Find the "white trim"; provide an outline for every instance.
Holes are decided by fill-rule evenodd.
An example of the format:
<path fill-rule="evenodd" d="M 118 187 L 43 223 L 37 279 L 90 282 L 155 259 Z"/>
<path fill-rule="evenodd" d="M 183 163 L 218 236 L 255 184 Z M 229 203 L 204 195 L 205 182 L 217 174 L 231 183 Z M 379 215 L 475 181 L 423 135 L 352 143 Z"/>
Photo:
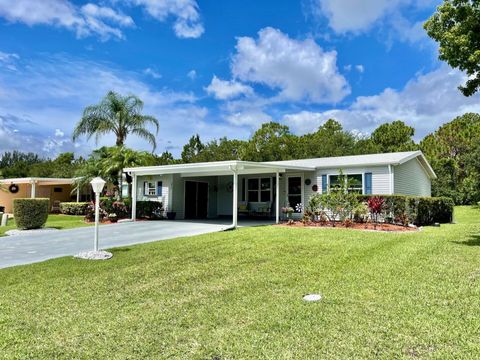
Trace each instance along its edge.
<path fill-rule="evenodd" d="M 232 224 L 233 228 L 236 228 L 238 224 L 238 173 L 236 169 L 232 169 L 233 173 L 233 202 L 232 206 L 233 206 L 232 220 Z"/>
<path fill-rule="evenodd" d="M 388 165 L 389 177 L 389 185 L 390 195 L 393 195 L 394 193 L 394 189 L 393 172 L 393 167 L 392 165 Z"/>
<path fill-rule="evenodd" d="M 300 177 L 301 179 L 301 203 L 304 207 L 305 205 L 305 201 L 304 197 L 305 191 L 304 177 L 304 173 L 288 173 L 286 176 L 286 185 L 285 189 L 286 201 L 287 201 L 289 205 L 293 207 L 289 202 L 288 200 L 289 196 L 289 178 L 296 177 Z M 294 212 L 294 214 L 304 214 L 303 209 L 302 212 L 298 213 Z"/>
<path fill-rule="evenodd" d="M 275 175 L 276 175 L 275 179 L 276 179 L 275 185 L 276 185 L 275 207 L 276 209 L 275 214 L 276 224 L 280 223 L 279 222 L 279 214 L 280 208 L 279 204 L 280 200 L 280 183 L 279 185 L 280 179 L 278 171 Z"/>
<path fill-rule="evenodd" d="M 134 222 L 136 219 L 136 215 L 137 195 L 137 190 L 138 192 L 137 185 L 137 176 L 138 175 L 134 174 L 132 176 L 132 204 L 131 208 L 132 208 L 131 218 Z"/>
<path fill-rule="evenodd" d="M 144 167 L 129 168 L 125 168 L 123 172 L 134 173 L 141 175 L 170 174 L 178 173 L 184 176 L 191 176 L 205 174 L 205 176 L 212 176 L 231 175 L 231 169 L 235 168 L 238 175 L 259 173 L 263 171 L 272 173 L 277 171 L 284 172 L 288 169 L 290 170 L 311 171 L 316 170 L 312 167 L 296 166 L 281 166 L 260 162 L 234 161 L 221 161 L 215 162 L 182 164 Z"/>

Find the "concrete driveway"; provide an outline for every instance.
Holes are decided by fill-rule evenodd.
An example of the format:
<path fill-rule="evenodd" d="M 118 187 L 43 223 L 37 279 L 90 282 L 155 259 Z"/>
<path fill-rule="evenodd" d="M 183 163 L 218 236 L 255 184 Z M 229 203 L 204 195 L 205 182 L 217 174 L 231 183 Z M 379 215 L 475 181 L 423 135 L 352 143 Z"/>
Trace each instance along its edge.
<path fill-rule="evenodd" d="M 45 233 L 31 234 L 24 234 L 12 236 L 0 237 L 0 268 L 43 261 L 52 258 L 75 255 L 82 251 L 93 250 L 94 227 L 86 227 Z M 216 221 L 205 222 L 185 221 L 138 221 L 99 226 L 99 245 L 100 249 L 105 249 L 174 238 L 186 236 L 190 236 L 222 231 L 229 227 L 228 222 Z"/>

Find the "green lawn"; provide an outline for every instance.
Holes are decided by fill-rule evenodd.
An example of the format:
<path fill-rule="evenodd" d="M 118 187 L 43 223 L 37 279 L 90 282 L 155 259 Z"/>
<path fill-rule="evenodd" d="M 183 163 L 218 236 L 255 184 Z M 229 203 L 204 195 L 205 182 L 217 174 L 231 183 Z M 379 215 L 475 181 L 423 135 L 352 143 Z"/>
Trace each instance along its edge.
<path fill-rule="evenodd" d="M 240 230 L 115 249 L 112 261 L 93 262 L 64 258 L 26 266 L 0 270 L 0 357 L 15 358 L 150 359 L 154 358 L 203 359 L 227 359 L 250 358 L 289 359 L 408 358 L 467 359 L 480 358 L 480 210 L 461 206 L 455 213 L 458 224 L 426 228 L 420 233 L 395 234 L 336 229 L 311 229 L 276 227 L 245 228 Z M 311 292 L 323 293 L 324 299 L 318 303 L 304 303 L 301 295 Z"/>
<path fill-rule="evenodd" d="M 84 216 L 57 215 L 50 214 L 47 221 L 45 227 L 61 229 L 67 229 L 86 226 L 91 225 L 84 222 Z M 7 227 L 0 227 L 0 237 L 5 235 L 6 231 L 16 228 L 14 220 L 10 219 Z"/>

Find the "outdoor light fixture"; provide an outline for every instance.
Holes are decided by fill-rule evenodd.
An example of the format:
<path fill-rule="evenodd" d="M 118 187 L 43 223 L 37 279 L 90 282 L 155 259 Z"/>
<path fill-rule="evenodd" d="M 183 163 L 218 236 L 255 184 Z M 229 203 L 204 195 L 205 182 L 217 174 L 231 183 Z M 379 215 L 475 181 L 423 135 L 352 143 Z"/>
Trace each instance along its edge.
<path fill-rule="evenodd" d="M 94 247 L 94 251 L 97 252 L 98 250 L 98 244 L 99 224 L 99 210 L 100 194 L 102 191 L 106 182 L 101 178 L 99 177 L 95 177 L 90 183 L 95 194 L 95 226 Z"/>
<path fill-rule="evenodd" d="M 90 183 L 95 194 L 95 222 L 94 245 L 94 250 L 80 253 L 81 254 L 76 255 L 77 258 L 93 260 L 104 260 L 109 259 L 113 256 L 112 253 L 105 251 L 98 251 L 99 229 L 99 213 L 100 205 L 99 207 L 100 199 L 100 195 L 104 187 L 106 182 L 100 177 L 95 177 Z"/>

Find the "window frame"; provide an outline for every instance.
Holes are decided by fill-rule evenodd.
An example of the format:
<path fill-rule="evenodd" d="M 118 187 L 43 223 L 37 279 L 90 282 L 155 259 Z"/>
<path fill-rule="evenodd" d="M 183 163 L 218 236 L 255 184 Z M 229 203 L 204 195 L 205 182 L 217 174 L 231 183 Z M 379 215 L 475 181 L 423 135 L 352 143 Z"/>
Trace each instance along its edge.
<path fill-rule="evenodd" d="M 272 192 L 273 188 L 273 184 L 272 177 L 262 176 L 264 177 L 250 177 L 246 178 L 246 196 L 245 198 L 247 202 L 257 203 L 260 202 L 272 202 L 273 193 Z M 269 181 L 269 188 L 267 189 L 262 190 L 262 179 L 268 179 Z M 250 189 L 249 184 L 250 179 L 251 180 L 257 180 L 257 189 Z M 262 201 L 262 193 L 268 193 L 269 195 L 269 200 Z M 256 192 L 256 201 L 250 200 L 250 193 L 253 193 Z"/>
<path fill-rule="evenodd" d="M 289 197 L 292 196 L 297 196 L 300 194 L 290 194 L 289 191 L 289 184 L 290 178 L 300 178 L 300 186 L 301 192 L 300 196 L 301 204 L 305 205 L 304 202 L 304 195 L 305 191 L 304 180 L 304 174 L 298 173 L 293 174 L 292 172 L 292 174 L 288 174 L 286 177 L 286 188 L 285 186 L 286 201 L 289 206 L 293 207 L 294 211 L 294 213 L 301 214 L 303 213 L 303 208 L 301 212 L 296 212 L 295 207 L 298 204 L 290 204 Z"/>
<path fill-rule="evenodd" d="M 362 181 L 361 188 L 355 188 L 355 190 L 361 190 L 360 194 L 364 195 L 365 193 L 365 172 L 360 173 L 358 172 L 344 172 L 343 174 L 345 177 L 345 181 L 348 181 L 348 177 L 351 176 L 360 176 L 362 177 Z M 338 176 L 341 174 L 337 173 L 328 173 L 327 176 L 327 192 L 330 193 L 331 189 L 331 179 L 330 181 L 331 176 Z M 348 193 L 349 191 L 354 189 L 347 189 Z"/>
<path fill-rule="evenodd" d="M 159 196 L 163 196 L 163 182 L 162 180 L 152 180 L 154 181 L 145 180 L 144 183 L 144 196 L 151 197 Z M 159 194 L 158 189 L 159 185 L 160 186 L 162 187 L 162 193 Z M 150 193 L 152 189 L 154 189 L 154 193 Z M 150 187 L 151 184 L 155 185 L 153 186 L 155 187 Z"/>

